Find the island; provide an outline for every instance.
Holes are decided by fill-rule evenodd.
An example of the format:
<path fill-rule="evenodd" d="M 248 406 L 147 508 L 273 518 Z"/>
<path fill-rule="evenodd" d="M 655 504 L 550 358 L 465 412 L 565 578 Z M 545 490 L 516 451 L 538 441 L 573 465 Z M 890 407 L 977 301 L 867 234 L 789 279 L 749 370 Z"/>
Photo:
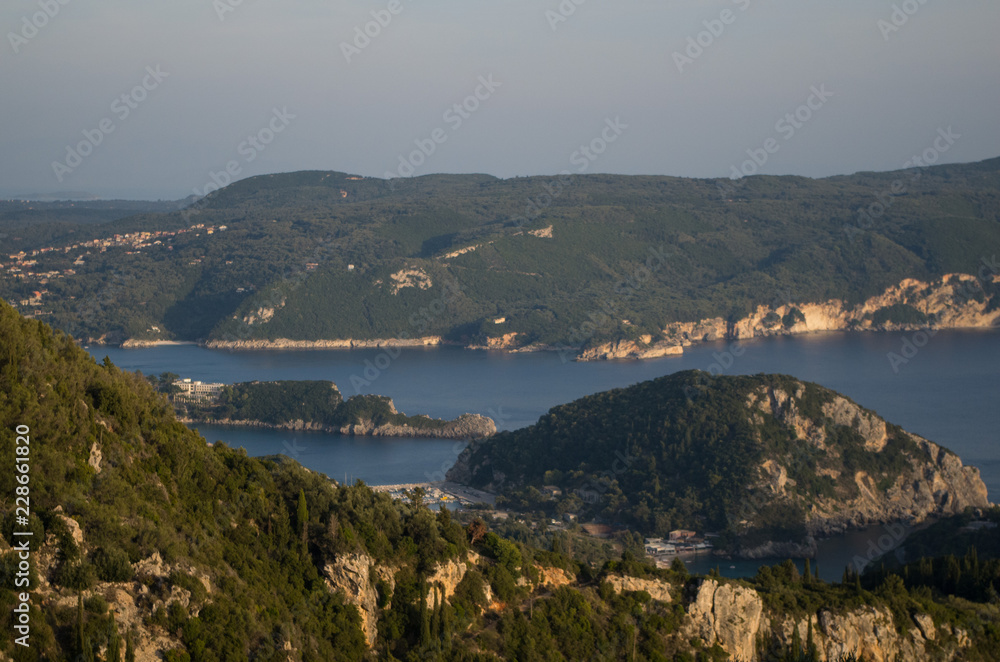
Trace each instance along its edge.
<path fill-rule="evenodd" d="M 464 414 L 453 420 L 434 419 L 426 415 L 409 416 L 398 411 L 390 398 L 378 395 L 362 394 L 345 399 L 334 382 L 321 380 L 258 381 L 229 384 L 211 383 L 182 379 L 170 372 L 149 379 L 160 392 L 167 396 L 181 421 L 187 424 L 204 424 L 315 431 L 347 435 L 391 437 L 415 437 L 457 439 L 475 439 L 489 436 L 497 432 L 493 419 L 477 414 Z"/>

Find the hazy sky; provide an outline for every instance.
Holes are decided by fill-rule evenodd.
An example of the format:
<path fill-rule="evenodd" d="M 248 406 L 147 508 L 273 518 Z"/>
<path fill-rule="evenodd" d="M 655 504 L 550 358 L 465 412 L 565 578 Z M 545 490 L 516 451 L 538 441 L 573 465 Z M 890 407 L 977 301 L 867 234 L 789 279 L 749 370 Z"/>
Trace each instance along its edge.
<path fill-rule="evenodd" d="M 743 171 L 814 176 L 896 168 L 925 151 L 938 162 L 975 161 L 1000 155 L 1000 4 L 995 0 L 716 0 L 453 0 L 382 0 L 326 2 L 315 0 L 100 0 L 6 0 L 0 11 L 5 43 L 0 44 L 0 152 L 0 196 L 76 190 L 109 197 L 181 198 L 203 189 L 230 166 L 236 178 L 271 172 L 326 168 L 365 175 L 485 172 L 502 177 L 580 172 L 727 177 L 749 159 Z M 952 139 L 944 140 L 933 141 L 950 126 Z"/>

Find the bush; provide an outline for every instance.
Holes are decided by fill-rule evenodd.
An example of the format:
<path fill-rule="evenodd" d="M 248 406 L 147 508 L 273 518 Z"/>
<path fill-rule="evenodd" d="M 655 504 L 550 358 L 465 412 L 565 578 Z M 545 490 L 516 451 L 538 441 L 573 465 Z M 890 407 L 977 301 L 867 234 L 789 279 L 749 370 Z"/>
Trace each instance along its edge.
<path fill-rule="evenodd" d="M 100 548 L 93 554 L 93 563 L 98 579 L 109 582 L 127 582 L 133 578 L 134 572 L 126 552 L 117 548 Z"/>

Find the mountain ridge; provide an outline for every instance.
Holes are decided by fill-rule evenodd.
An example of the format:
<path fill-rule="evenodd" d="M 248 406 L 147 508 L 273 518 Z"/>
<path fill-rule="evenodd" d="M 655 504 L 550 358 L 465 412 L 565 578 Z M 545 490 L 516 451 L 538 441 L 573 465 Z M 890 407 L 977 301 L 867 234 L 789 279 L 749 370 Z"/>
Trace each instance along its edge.
<path fill-rule="evenodd" d="M 966 298 L 982 302 L 990 314 L 1000 307 L 994 273 L 978 275 L 983 247 L 1000 244 L 1000 158 L 985 162 L 818 179 L 755 176 L 736 181 L 640 176 L 580 175 L 552 194 L 551 179 L 442 175 L 390 181 L 312 171 L 248 178 L 214 193 L 187 210 L 169 214 L 147 214 L 106 225 L 77 227 L 72 236 L 45 224 L 20 231 L 6 242 L 17 259 L 0 267 L 0 295 L 81 338 L 110 342 L 199 340 L 218 343 L 323 342 L 365 343 L 432 338 L 465 346 L 517 349 L 547 346 L 600 354 L 601 345 L 622 341 L 648 348 L 678 344 L 668 333 L 674 325 L 746 321 L 761 306 L 825 305 L 836 300 L 851 308 L 911 279 L 932 284 L 953 273 L 976 278 Z M 904 182 L 885 207 L 878 197 L 896 181 Z M 879 313 L 870 326 L 881 329 L 894 311 Z M 943 310 L 957 312 L 965 300 Z"/>

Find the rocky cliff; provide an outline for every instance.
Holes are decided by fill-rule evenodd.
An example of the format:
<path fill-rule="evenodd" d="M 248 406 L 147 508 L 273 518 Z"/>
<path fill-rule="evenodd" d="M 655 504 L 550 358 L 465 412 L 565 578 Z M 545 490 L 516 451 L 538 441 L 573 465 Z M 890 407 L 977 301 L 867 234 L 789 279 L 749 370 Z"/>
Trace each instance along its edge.
<path fill-rule="evenodd" d="M 580 350 L 577 359 L 581 361 L 616 359 L 643 359 L 682 354 L 684 347 L 703 342 L 723 340 L 742 340 L 772 336 L 837 331 L 914 331 L 930 329 L 991 328 L 1000 324 L 1000 308 L 985 292 L 974 275 L 955 273 L 930 282 L 908 278 L 855 306 L 838 299 L 820 302 L 758 306 L 750 315 L 734 321 L 719 317 L 689 322 L 676 322 L 665 325 L 661 339 L 648 335 L 638 340 L 620 340 L 587 346 Z M 993 282 L 1000 281 L 1000 276 L 993 275 Z"/>
<path fill-rule="evenodd" d="M 867 605 L 849 609 L 820 608 L 817 612 L 798 617 L 791 617 L 767 608 L 761 595 L 754 589 L 733 583 L 721 583 L 714 579 L 702 579 L 689 588 L 686 605 L 687 612 L 680 634 L 685 638 L 698 637 L 707 647 L 717 643 L 736 660 L 759 661 L 758 641 L 770 647 L 791 645 L 796 635 L 801 642 L 814 641 L 820 661 L 836 661 L 849 654 L 873 662 L 940 660 L 960 659 L 970 642 L 967 631 L 944 624 L 938 628 L 933 618 L 925 613 L 913 613 L 906 622 L 899 622 L 887 607 Z"/>
<path fill-rule="evenodd" d="M 968 274 L 949 274 L 930 283 L 907 278 L 882 293 L 856 305 L 837 299 L 824 302 L 790 303 L 774 306 L 760 306 L 751 314 L 734 322 L 719 317 L 692 322 L 667 324 L 663 331 L 664 340 L 686 346 L 697 342 L 727 339 L 742 339 L 830 331 L 862 330 L 881 331 L 958 328 L 988 328 L 1000 325 L 1000 309 L 984 292 L 977 278 Z"/>
<path fill-rule="evenodd" d="M 802 411 L 807 385 L 798 382 L 793 393 L 779 388 L 762 386 L 748 394 L 747 406 L 771 417 L 795 434 L 797 445 L 788 453 L 767 459 L 760 464 L 755 498 L 765 494 L 770 498 L 801 506 L 805 513 L 805 525 L 810 536 L 827 535 L 849 529 L 901 521 L 911 523 L 924 521 L 929 517 L 959 514 L 969 507 L 984 508 L 989 506 L 987 491 L 977 468 L 964 466 L 958 456 L 932 442 L 889 425 L 875 414 L 840 395 L 832 395 L 821 407 L 821 417 L 808 416 Z M 810 464 L 831 489 L 821 495 L 806 491 L 790 476 L 801 475 L 805 466 Z M 853 462 L 849 456 L 861 449 L 880 459 L 894 453 L 896 457 L 891 470 L 880 472 L 877 464 L 866 465 Z M 758 557 L 773 554 L 774 549 L 744 551 L 745 556 Z M 844 434 L 851 435 L 860 448 L 841 442 Z"/>

